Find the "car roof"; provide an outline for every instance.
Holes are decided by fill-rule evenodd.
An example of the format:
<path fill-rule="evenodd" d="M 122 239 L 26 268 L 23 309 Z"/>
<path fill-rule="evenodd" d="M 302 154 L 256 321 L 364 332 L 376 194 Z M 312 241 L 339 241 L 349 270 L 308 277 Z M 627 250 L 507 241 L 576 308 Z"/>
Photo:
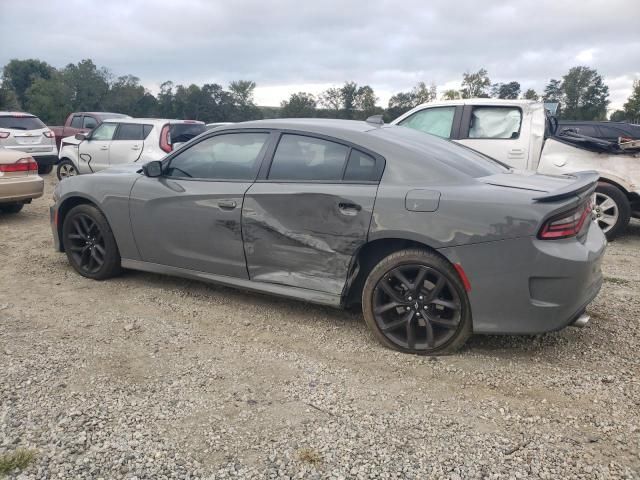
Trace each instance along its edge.
<path fill-rule="evenodd" d="M 471 98 L 467 99 L 443 100 L 424 103 L 418 106 L 430 106 L 475 105 L 495 105 L 499 106 L 504 105 L 504 106 L 515 105 L 530 105 L 540 103 L 539 101 L 523 99 L 507 99 L 485 98 Z"/>
<path fill-rule="evenodd" d="M 377 128 L 377 125 L 370 124 L 364 121 L 333 119 L 303 118 L 286 118 L 284 119 L 272 119 L 243 122 L 228 125 L 216 130 L 219 131 L 228 129 L 230 130 L 240 128 L 262 128 L 269 129 L 300 130 L 307 131 L 311 133 L 331 135 L 337 132 L 365 132 Z"/>
<path fill-rule="evenodd" d="M 146 124 L 162 125 L 167 124 L 200 124 L 204 125 L 204 122 L 201 121 L 191 120 L 169 119 L 157 118 L 106 118 L 103 122 L 116 123 Z"/>
<path fill-rule="evenodd" d="M 37 117 L 34 115 L 26 112 L 12 111 L 0 111 L 0 116 L 7 116 L 28 117 Z"/>

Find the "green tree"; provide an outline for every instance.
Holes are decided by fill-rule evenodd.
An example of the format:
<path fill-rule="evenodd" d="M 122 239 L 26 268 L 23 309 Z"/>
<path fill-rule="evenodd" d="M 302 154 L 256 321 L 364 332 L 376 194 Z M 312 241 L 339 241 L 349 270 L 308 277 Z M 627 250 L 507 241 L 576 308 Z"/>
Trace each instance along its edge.
<path fill-rule="evenodd" d="M 104 102 L 109 89 L 109 80 L 110 74 L 108 70 L 104 68 L 98 69 L 91 59 L 85 59 L 76 64 L 70 64 L 65 67 L 62 73 L 64 82 L 71 90 L 71 103 L 73 111 L 97 111 L 104 110 Z"/>
<path fill-rule="evenodd" d="M 461 94 L 458 90 L 452 89 L 448 89 L 443 92 L 442 96 L 442 100 L 454 100 L 459 99 L 461 98 Z"/>
<path fill-rule="evenodd" d="M 628 121 L 635 123 L 640 123 L 640 79 L 634 81 L 632 93 L 623 107 L 625 116 Z"/>
<path fill-rule="evenodd" d="M 612 121 L 620 122 L 622 121 L 626 121 L 626 114 L 624 110 L 615 110 L 610 116 L 609 120 Z"/>
<path fill-rule="evenodd" d="M 259 108 L 255 105 L 253 97 L 256 83 L 252 81 L 242 80 L 234 81 L 229 85 L 229 90 L 234 103 L 235 108 L 231 115 L 230 121 L 244 121 L 262 118 L 262 113 Z"/>
<path fill-rule="evenodd" d="M 521 87 L 518 81 L 513 81 L 508 83 L 497 83 L 492 86 L 492 96 L 501 99 L 515 99 L 519 98 Z"/>
<path fill-rule="evenodd" d="M 173 100 L 174 94 L 173 90 L 174 86 L 173 82 L 169 81 L 164 81 L 160 86 L 160 91 L 157 97 L 158 108 L 158 112 L 161 117 L 166 118 L 174 118 L 173 104 Z"/>
<path fill-rule="evenodd" d="M 342 107 L 342 95 L 341 88 L 333 87 L 326 90 L 320 94 L 319 99 L 319 104 L 323 107 L 327 109 L 333 114 L 335 118 L 339 118 L 339 113 Z"/>
<path fill-rule="evenodd" d="M 41 120 L 47 124 L 62 124 L 69 112 L 74 111 L 72 103 L 72 90 L 66 83 L 62 74 L 55 72 L 49 79 L 37 78 L 29 88 L 25 94 L 26 109 L 30 112 L 38 116 Z"/>
<path fill-rule="evenodd" d="M 437 87 L 432 83 L 428 88 L 424 82 L 419 82 L 410 92 L 400 92 L 394 95 L 389 99 L 388 106 L 385 112 L 385 121 L 390 121 L 405 113 L 418 105 L 432 101 L 437 100 Z"/>
<path fill-rule="evenodd" d="M 478 71 L 474 73 L 465 72 L 463 75 L 461 94 L 462 98 L 488 98 L 488 93 L 491 83 L 486 70 L 482 68 Z"/>
<path fill-rule="evenodd" d="M 2 84 L 0 87 L 0 110 L 11 111 L 15 111 L 20 110 L 20 106 L 15 93 L 8 85 Z"/>
<path fill-rule="evenodd" d="M 539 97 L 535 90 L 530 88 L 531 89 L 528 89 L 524 92 L 523 97 L 525 99 L 537 101 L 539 100 Z"/>
<path fill-rule="evenodd" d="M 281 102 L 280 116 L 284 118 L 306 118 L 315 116 L 317 103 L 315 98 L 312 94 L 304 92 L 299 92 L 291 95 L 289 99 Z"/>
<path fill-rule="evenodd" d="M 373 88 L 367 85 L 358 88 L 355 99 L 355 113 L 354 118 L 365 119 L 372 115 L 380 113 L 381 109 L 375 105 L 378 99 L 375 95 Z"/>
<path fill-rule="evenodd" d="M 563 97 L 563 105 L 562 118 L 578 120 L 602 120 L 606 118 L 606 114 L 608 103 L 609 89 L 604 83 L 603 78 L 599 75 L 595 69 L 583 66 L 572 67 L 567 74 L 563 76 L 562 87 Z"/>
<path fill-rule="evenodd" d="M 49 79 L 56 70 L 45 62 L 35 59 L 28 59 L 24 60 L 12 59 L 3 67 L 3 86 L 14 92 L 17 102 L 20 107 L 25 107 L 26 92 L 37 79 Z"/>
<path fill-rule="evenodd" d="M 139 78 L 132 75 L 126 75 L 117 78 L 110 86 L 105 98 L 104 105 L 105 110 L 120 113 L 124 113 L 136 117 L 140 117 L 151 116 L 155 114 L 157 103 L 156 99 L 139 84 Z"/>

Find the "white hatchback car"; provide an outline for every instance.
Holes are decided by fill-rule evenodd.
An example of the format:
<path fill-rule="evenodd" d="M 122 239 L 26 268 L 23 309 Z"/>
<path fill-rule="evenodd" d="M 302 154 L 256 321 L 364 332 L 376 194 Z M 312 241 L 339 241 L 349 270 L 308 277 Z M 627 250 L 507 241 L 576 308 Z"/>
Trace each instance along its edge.
<path fill-rule="evenodd" d="M 58 153 L 53 132 L 37 117 L 31 114 L 22 112 L 0 112 L 0 145 L 8 150 L 22 152 L 36 160 L 38 167 L 38 173 L 45 174 L 51 171 L 58 158 Z"/>
<path fill-rule="evenodd" d="M 186 142 L 205 131 L 205 124 L 199 121 L 187 120 L 140 118 L 119 118 L 106 120 L 91 132 L 64 138 L 61 143 L 57 173 L 59 179 L 80 174 L 93 173 L 115 165 L 137 162 L 144 163 L 154 160 L 160 160 L 180 144 Z"/>

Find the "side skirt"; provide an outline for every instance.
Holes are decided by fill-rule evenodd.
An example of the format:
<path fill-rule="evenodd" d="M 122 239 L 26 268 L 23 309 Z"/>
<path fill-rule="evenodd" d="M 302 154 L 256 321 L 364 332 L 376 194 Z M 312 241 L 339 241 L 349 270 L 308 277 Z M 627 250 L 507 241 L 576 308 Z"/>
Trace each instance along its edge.
<path fill-rule="evenodd" d="M 122 268 L 180 277 L 198 280 L 211 283 L 242 289 L 310 302 L 316 304 L 320 304 L 335 307 L 341 307 L 341 297 L 337 295 L 301 288 L 261 282 L 255 282 L 250 280 L 219 275 L 187 269 L 128 259 L 121 259 Z"/>

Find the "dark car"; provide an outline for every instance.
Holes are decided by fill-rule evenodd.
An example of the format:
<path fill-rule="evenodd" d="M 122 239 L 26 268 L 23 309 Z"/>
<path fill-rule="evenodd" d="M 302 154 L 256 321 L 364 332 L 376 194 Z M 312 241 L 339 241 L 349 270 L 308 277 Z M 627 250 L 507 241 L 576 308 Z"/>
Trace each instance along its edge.
<path fill-rule="evenodd" d="M 640 139 L 640 125 L 623 122 L 587 121 L 576 121 L 560 120 L 558 126 L 557 135 L 565 131 L 569 130 L 579 134 L 591 137 L 598 138 L 617 143 L 620 137 L 632 139 Z"/>
<path fill-rule="evenodd" d="M 585 324 L 585 308 L 597 294 L 603 281 L 599 265 L 607 243 L 603 233 L 591 219 L 591 199 L 599 175 L 595 171 L 557 177 L 516 172 L 466 147 L 403 127 L 342 120 L 285 119 L 241 123 L 209 130 L 158 161 L 103 170 L 97 174 L 72 177 L 57 184 L 51 214 L 55 243 L 82 276 L 103 280 L 126 268 L 180 276 L 340 307 L 361 304 L 366 322 L 383 344 L 405 352 L 434 354 L 458 349 L 472 332 L 530 334 L 559 329 L 573 323 Z"/>

